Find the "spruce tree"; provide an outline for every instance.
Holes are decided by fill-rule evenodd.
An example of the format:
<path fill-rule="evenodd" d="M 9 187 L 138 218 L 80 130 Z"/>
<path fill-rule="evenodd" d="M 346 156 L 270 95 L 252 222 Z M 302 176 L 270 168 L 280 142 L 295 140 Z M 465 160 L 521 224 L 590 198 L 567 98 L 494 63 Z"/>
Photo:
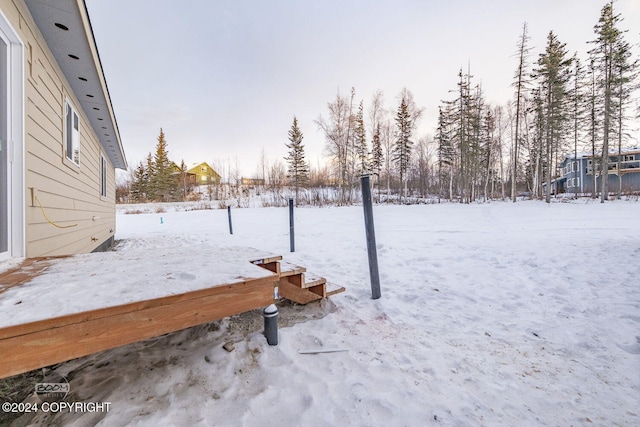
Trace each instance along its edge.
<path fill-rule="evenodd" d="M 630 48 L 623 36 L 625 32 L 619 29 L 619 25 L 622 20 L 620 14 L 615 14 L 612 0 L 602 8 L 598 24 L 593 28 L 597 39 L 591 42 L 596 46 L 589 52 L 594 61 L 596 76 L 602 107 L 602 156 L 600 169 L 601 173 L 601 203 L 608 199 L 608 176 L 610 141 L 612 136 L 619 132 L 621 137 L 625 113 L 625 107 L 629 99 L 633 86 L 635 63 L 629 63 L 630 55 Z M 594 167 L 594 180 L 596 176 Z"/>
<path fill-rule="evenodd" d="M 148 189 L 148 175 L 144 164 L 140 162 L 134 173 L 134 179 L 131 188 L 131 195 L 134 201 L 141 203 L 145 201 Z"/>
<path fill-rule="evenodd" d="M 570 67 L 572 63 L 572 58 L 567 58 L 566 44 L 560 42 L 552 30 L 548 35 L 545 52 L 540 55 L 537 68 L 534 72 L 541 85 L 543 105 L 544 137 L 546 156 L 546 202 L 550 204 L 551 186 L 551 180 L 553 173 L 553 165 L 554 157 L 559 152 L 561 143 L 567 135 L 568 128 L 566 115 L 569 90 L 568 86 L 570 74 Z"/>
<path fill-rule="evenodd" d="M 155 165 L 152 154 L 149 152 L 146 159 L 146 165 L 144 168 L 144 180 L 146 184 L 145 188 L 146 190 L 146 198 L 148 201 L 152 201 L 156 199 L 156 192 L 153 186 L 153 181 L 155 174 Z"/>
<path fill-rule="evenodd" d="M 445 169 L 448 169 L 448 182 L 449 184 L 448 199 L 451 200 L 453 191 L 453 172 L 455 153 L 455 149 L 453 146 L 450 135 L 450 130 L 451 120 L 448 112 L 441 107 L 439 107 L 438 125 L 435 138 L 438 146 L 437 150 L 438 156 L 438 170 L 439 190 L 438 199 L 439 203 L 444 189 L 445 173 Z"/>
<path fill-rule="evenodd" d="M 369 172 L 370 166 L 369 151 L 367 146 L 366 133 L 364 124 L 363 103 L 361 100 L 355 120 L 354 139 L 354 147 L 358 168 L 359 174 L 365 174 Z"/>
<path fill-rule="evenodd" d="M 170 201 L 174 199 L 179 189 L 179 184 L 173 173 L 171 162 L 168 157 L 168 150 L 164 132 L 161 127 L 153 159 L 153 172 L 151 175 L 150 185 L 153 192 L 154 200 L 159 201 Z"/>
<path fill-rule="evenodd" d="M 291 128 L 288 132 L 290 144 L 285 144 L 290 151 L 286 159 L 288 164 L 288 170 L 287 177 L 291 186 L 295 188 L 296 204 L 298 203 L 299 195 L 299 189 L 307 184 L 309 177 L 309 170 L 305 159 L 304 146 L 302 143 L 303 135 L 298 126 L 297 118 L 294 116 Z"/>
<path fill-rule="evenodd" d="M 403 96 L 396 115 L 396 140 L 393 153 L 393 159 L 399 172 L 401 191 L 400 201 L 402 202 L 402 196 L 404 195 L 406 174 L 410 161 L 411 152 L 413 144 L 411 140 L 412 132 L 412 121 L 408 110 L 408 106 L 405 97 Z"/>
<path fill-rule="evenodd" d="M 371 171 L 379 178 L 383 164 L 383 154 L 380 123 L 378 122 L 376 125 L 372 138 L 371 166 Z"/>

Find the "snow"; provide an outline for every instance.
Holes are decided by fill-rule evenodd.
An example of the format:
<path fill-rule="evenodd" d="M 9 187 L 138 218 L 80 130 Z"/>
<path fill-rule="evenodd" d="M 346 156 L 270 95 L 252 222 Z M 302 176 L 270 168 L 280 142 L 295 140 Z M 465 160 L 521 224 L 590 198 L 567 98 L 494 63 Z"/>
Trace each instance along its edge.
<path fill-rule="evenodd" d="M 270 347 L 263 336 L 261 310 L 59 364 L 57 371 L 69 379 L 73 401 L 112 402 L 108 413 L 57 413 L 54 419 L 62 425 L 217 426 L 258 425 L 468 426 L 483 425 L 640 425 L 640 291 L 639 282 L 640 230 L 638 202 L 574 203 L 527 202 L 456 205 L 374 206 L 382 297 L 373 301 L 371 297 L 362 207 L 296 208 L 296 253 L 289 253 L 288 208 L 232 209 L 234 235 L 229 234 L 226 210 L 169 211 L 160 213 L 124 214 L 127 207 L 119 208 L 116 239 L 122 240 L 113 256 L 135 259 L 136 271 L 109 271 L 106 255 L 84 255 L 64 266 L 73 287 L 71 303 L 82 307 L 100 294 L 79 293 L 80 281 L 86 290 L 134 277 L 139 288 L 129 288 L 136 295 L 144 294 L 146 283 L 170 273 L 176 285 L 208 268 L 212 260 L 207 251 L 228 247 L 253 247 L 278 255 L 348 289 L 330 300 L 305 306 L 279 304 L 279 345 Z M 157 254 L 165 252 L 180 269 L 166 272 Z M 32 422 L 54 422 L 42 412 Z M 236 348 L 229 353 L 221 346 L 232 341 Z"/>
<path fill-rule="evenodd" d="M 267 253 L 252 248 L 234 247 L 221 247 L 192 240 L 190 249 L 187 243 L 176 245 L 172 239 L 156 239 L 127 240 L 115 251 L 93 254 L 85 254 L 63 259 L 47 268 L 46 274 L 38 276 L 25 284 L 9 289 L 0 300 L 0 327 L 4 327 L 93 310 L 109 306 L 116 306 L 143 300 L 164 297 L 241 281 L 272 276 L 271 272 L 249 262 L 267 257 Z M 185 259 L 195 257 L 204 263 L 192 263 Z"/>

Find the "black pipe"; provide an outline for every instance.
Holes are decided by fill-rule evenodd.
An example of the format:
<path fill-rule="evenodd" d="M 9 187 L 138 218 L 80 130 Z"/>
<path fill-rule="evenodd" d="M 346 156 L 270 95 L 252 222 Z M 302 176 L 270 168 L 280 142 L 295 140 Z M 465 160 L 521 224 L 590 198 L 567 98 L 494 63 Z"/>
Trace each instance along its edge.
<path fill-rule="evenodd" d="M 375 234 L 370 183 L 370 179 L 369 175 L 361 175 L 361 183 L 363 204 L 365 223 L 367 245 L 371 286 L 372 295 L 372 299 L 377 299 L 381 297 L 379 273 L 378 268 L 378 263 Z"/>

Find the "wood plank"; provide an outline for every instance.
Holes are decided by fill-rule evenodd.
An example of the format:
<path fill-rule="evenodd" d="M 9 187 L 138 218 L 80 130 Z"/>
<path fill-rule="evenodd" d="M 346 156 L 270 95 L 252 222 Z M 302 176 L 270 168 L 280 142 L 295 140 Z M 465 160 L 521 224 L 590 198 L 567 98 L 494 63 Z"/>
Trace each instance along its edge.
<path fill-rule="evenodd" d="M 330 282 L 325 283 L 326 291 L 326 297 L 327 297 L 340 293 L 345 292 L 345 288 L 343 287 Z"/>
<path fill-rule="evenodd" d="M 197 297 L 189 299 L 178 299 L 167 305 L 159 305 L 122 312 L 96 318 L 89 316 L 86 320 L 61 326 L 39 330 L 16 336 L 0 339 L 0 352 L 2 359 L 0 366 L 0 378 L 9 376 L 105 350 L 205 323 L 235 314 L 266 306 L 274 302 L 273 284 L 265 283 L 263 279 L 246 283 L 239 283 L 222 287 L 211 288 L 209 294 L 204 290 L 194 293 Z"/>
<path fill-rule="evenodd" d="M 322 283 L 317 285 L 306 288 L 308 291 L 320 296 L 322 298 L 326 298 L 326 288 L 325 283 Z"/>
<path fill-rule="evenodd" d="M 261 259 L 257 261 L 252 261 L 253 264 L 268 270 L 280 276 L 280 262 L 278 261 L 272 261 L 267 263 L 263 263 Z"/>
<path fill-rule="evenodd" d="M 281 277 L 296 275 L 306 272 L 306 268 L 301 266 L 295 265 L 291 263 L 285 261 L 281 261 L 280 264 L 280 273 Z"/>
<path fill-rule="evenodd" d="M 278 280 L 277 275 L 262 277 L 264 278 L 239 280 L 232 284 L 222 285 L 164 297 L 140 301 L 119 305 L 52 318 L 0 328 L 0 339 L 23 335 L 45 330 L 62 327 L 67 325 L 85 322 L 157 307 L 167 307 L 184 301 L 195 300 L 208 296 L 221 295 L 231 292 L 237 287 L 256 285 L 262 286 L 272 284 L 270 290 L 273 298 L 273 286 Z"/>
<path fill-rule="evenodd" d="M 282 256 L 270 254 L 266 254 L 254 255 L 249 255 L 253 257 L 251 258 L 250 262 L 253 264 L 258 265 L 262 265 L 280 261 L 281 259 L 282 261 Z M 248 248 L 248 250 L 252 251 L 257 253 L 259 251 Z M 254 259 L 253 256 L 254 256 L 256 257 Z"/>
<path fill-rule="evenodd" d="M 292 283 L 286 278 L 281 278 L 279 282 L 279 294 L 283 297 L 291 301 L 301 304 L 306 304 L 313 301 L 321 299 L 322 297 L 306 289 L 303 289 Z"/>
<path fill-rule="evenodd" d="M 308 272 L 303 275 L 303 279 L 304 281 L 302 287 L 305 288 L 310 288 L 315 287 L 318 285 L 322 285 L 326 283 L 326 279 L 317 275 L 313 273 Z"/>
<path fill-rule="evenodd" d="M 326 279 L 317 275 L 313 273 L 307 272 L 299 272 L 288 276 L 288 280 L 293 284 L 303 289 L 311 288 L 326 283 Z"/>

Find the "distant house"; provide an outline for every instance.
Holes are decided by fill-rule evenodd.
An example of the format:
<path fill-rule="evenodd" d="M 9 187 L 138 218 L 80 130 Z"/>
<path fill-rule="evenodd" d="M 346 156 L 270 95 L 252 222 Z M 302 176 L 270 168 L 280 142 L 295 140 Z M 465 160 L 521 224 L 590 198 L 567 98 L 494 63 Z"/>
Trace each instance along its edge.
<path fill-rule="evenodd" d="M 592 193 L 594 189 L 594 179 L 596 180 L 597 190 L 601 190 L 602 178 L 601 155 L 580 154 L 576 155 L 566 155 L 560 166 L 560 176 L 552 181 L 551 194 L 568 193 Z M 618 157 L 618 153 L 610 153 L 608 163 L 608 188 L 610 192 L 616 192 L 621 187 L 623 192 L 640 192 L 640 148 L 623 151 Z"/>
<path fill-rule="evenodd" d="M 215 185 L 220 184 L 221 176 L 210 166 L 205 162 L 201 163 L 192 165 L 190 169 L 187 170 L 191 184 L 194 185 Z"/>
<path fill-rule="evenodd" d="M 241 177 L 241 185 L 248 186 L 263 186 L 265 185 L 265 181 L 264 179 L 254 178 L 247 178 L 243 177 L 242 179 Z"/>
<path fill-rule="evenodd" d="M 0 0 L 0 121 L 0 260 L 12 257 L 32 257 L 90 252 L 111 246 L 115 233 L 115 168 L 126 169 L 127 164 L 110 98 L 84 0 Z"/>

